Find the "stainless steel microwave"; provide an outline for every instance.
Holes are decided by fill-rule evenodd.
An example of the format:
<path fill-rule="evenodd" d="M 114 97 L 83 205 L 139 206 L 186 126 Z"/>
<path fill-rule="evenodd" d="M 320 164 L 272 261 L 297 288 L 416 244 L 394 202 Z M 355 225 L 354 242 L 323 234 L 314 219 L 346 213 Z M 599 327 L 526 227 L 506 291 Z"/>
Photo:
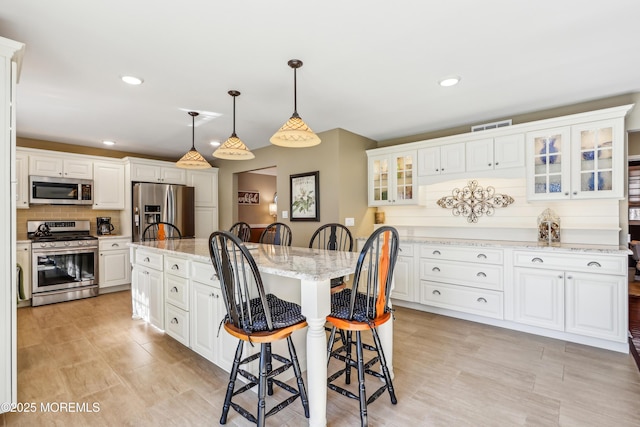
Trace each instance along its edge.
<path fill-rule="evenodd" d="M 29 204 L 50 204 L 73 205 L 93 205 L 93 180 L 38 176 L 30 176 L 30 191 Z"/>

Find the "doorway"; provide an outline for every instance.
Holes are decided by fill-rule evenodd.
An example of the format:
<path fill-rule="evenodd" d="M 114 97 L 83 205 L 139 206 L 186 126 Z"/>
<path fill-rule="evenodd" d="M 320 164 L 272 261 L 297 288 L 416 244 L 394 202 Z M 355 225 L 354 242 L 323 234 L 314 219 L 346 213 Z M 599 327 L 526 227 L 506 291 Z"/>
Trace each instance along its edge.
<path fill-rule="evenodd" d="M 238 203 L 237 216 L 236 221 L 240 221 L 248 223 L 251 227 L 251 236 L 250 241 L 257 242 L 264 228 L 271 223 L 277 221 L 277 167 L 271 167 L 237 173 Z"/>

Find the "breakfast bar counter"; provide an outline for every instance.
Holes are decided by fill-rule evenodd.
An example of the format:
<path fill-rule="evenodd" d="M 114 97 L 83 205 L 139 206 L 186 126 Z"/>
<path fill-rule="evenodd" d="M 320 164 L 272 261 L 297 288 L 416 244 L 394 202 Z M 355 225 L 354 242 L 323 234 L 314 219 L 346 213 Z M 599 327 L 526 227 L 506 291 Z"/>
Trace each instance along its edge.
<path fill-rule="evenodd" d="M 294 287 L 298 293 L 303 315 L 307 318 L 306 349 L 307 383 L 310 405 L 309 426 L 326 426 L 327 372 L 327 345 L 325 328 L 326 317 L 330 312 L 330 280 L 335 277 L 347 276 L 354 273 L 359 254 L 355 252 L 344 252 L 251 243 L 246 244 L 256 262 L 267 291 L 278 294 L 281 287 L 286 293 L 283 298 L 290 299 L 290 288 Z M 184 239 L 180 240 L 151 241 L 131 243 L 132 253 L 139 250 L 152 255 L 162 255 L 166 258 L 175 257 L 196 263 L 204 263 L 211 265 L 209 252 L 208 239 Z M 392 322 L 388 322 L 388 328 L 381 328 L 380 333 L 387 354 L 392 354 Z M 132 263 L 143 261 L 132 256 Z M 164 267 L 167 272 L 172 267 Z"/>

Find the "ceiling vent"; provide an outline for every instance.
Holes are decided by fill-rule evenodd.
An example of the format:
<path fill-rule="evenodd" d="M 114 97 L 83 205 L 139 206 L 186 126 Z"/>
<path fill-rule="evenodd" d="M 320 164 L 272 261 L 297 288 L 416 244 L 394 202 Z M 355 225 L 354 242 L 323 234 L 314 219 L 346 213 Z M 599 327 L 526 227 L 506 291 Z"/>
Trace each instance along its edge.
<path fill-rule="evenodd" d="M 479 131 L 499 128 L 509 126 L 513 125 L 512 124 L 512 120 L 511 119 L 502 121 L 476 125 L 471 127 L 471 132 L 475 132 Z"/>

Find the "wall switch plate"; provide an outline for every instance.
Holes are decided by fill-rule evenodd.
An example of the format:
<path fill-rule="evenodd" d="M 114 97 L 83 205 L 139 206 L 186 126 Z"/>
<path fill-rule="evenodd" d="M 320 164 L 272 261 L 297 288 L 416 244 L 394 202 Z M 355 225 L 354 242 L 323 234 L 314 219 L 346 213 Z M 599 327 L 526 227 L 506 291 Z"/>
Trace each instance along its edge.
<path fill-rule="evenodd" d="M 282 211 L 282 214 L 281 215 L 283 219 L 287 219 L 288 217 L 288 211 Z"/>
<path fill-rule="evenodd" d="M 345 218 L 345 226 L 353 226 L 355 225 L 355 221 L 354 218 Z"/>

